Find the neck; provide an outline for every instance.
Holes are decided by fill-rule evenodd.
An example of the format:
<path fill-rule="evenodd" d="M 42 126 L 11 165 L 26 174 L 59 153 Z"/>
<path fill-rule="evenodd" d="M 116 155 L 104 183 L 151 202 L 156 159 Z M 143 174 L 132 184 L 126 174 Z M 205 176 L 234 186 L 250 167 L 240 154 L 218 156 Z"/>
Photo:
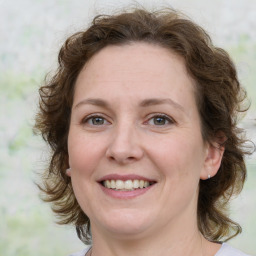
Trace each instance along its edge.
<path fill-rule="evenodd" d="M 188 223 L 183 224 L 182 230 L 180 224 L 176 225 L 177 228 L 173 227 L 170 230 L 170 227 L 162 227 L 161 232 L 150 232 L 151 235 L 140 234 L 128 239 L 124 237 L 115 236 L 101 232 L 95 235 L 92 227 L 93 243 L 92 252 L 92 256 L 120 256 L 118 255 L 126 256 L 130 255 L 137 256 L 151 256 L 155 255 L 162 256 L 167 256 L 171 255 L 180 256 L 203 256 L 207 255 L 203 251 L 203 245 L 206 241 L 201 234 L 197 228 L 196 223 L 193 227 L 188 225 Z"/>

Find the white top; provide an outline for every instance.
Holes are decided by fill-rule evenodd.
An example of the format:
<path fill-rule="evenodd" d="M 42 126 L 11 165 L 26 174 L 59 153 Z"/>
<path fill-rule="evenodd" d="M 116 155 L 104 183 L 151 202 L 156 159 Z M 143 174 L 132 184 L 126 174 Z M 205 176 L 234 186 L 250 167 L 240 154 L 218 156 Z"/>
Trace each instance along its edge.
<path fill-rule="evenodd" d="M 244 253 L 237 249 L 236 249 L 225 243 L 223 243 L 220 249 L 215 255 L 216 256 L 249 256 L 249 255 Z"/>
<path fill-rule="evenodd" d="M 251 256 L 249 255 L 244 253 L 237 249 L 236 249 L 225 243 L 223 243 L 220 249 L 215 255 L 216 256 Z M 85 256 L 88 251 L 89 251 L 90 247 L 80 252 L 75 253 L 68 256 Z"/>

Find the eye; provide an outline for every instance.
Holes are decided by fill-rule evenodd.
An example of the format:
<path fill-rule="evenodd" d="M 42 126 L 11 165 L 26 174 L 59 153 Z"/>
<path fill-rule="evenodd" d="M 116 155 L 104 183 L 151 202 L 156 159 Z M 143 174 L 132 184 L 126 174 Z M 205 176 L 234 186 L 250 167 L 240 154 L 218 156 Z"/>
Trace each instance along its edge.
<path fill-rule="evenodd" d="M 91 126 L 100 126 L 105 125 L 110 123 L 103 117 L 98 115 L 93 115 L 95 116 L 89 116 L 82 120 L 83 125 L 84 124 L 87 124 Z"/>
<path fill-rule="evenodd" d="M 168 116 L 164 114 L 158 114 L 150 118 L 147 122 L 148 124 L 156 126 L 164 126 L 166 125 L 175 123 L 173 119 Z"/>

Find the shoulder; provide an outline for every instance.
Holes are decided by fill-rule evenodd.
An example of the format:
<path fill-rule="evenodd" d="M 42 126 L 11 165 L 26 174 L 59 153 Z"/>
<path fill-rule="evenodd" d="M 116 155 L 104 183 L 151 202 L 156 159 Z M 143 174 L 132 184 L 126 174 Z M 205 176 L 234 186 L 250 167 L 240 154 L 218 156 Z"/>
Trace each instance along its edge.
<path fill-rule="evenodd" d="M 88 251 L 89 251 L 90 247 L 87 248 L 82 251 L 70 254 L 69 256 L 85 256 Z"/>
<path fill-rule="evenodd" d="M 246 254 L 235 248 L 225 243 L 223 243 L 220 249 L 215 256 L 251 256 L 247 254 Z"/>

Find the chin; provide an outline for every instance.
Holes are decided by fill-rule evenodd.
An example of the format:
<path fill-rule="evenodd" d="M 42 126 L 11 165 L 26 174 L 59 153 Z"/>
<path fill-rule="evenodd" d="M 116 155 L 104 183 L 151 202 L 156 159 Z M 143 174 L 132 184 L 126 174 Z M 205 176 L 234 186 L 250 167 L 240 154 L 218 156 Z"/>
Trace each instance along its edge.
<path fill-rule="evenodd" d="M 100 219 L 100 220 L 96 221 L 101 224 L 101 228 L 105 229 L 108 232 L 115 236 L 116 235 L 120 238 L 130 239 L 134 239 L 134 236 L 138 237 L 143 233 L 147 231 L 151 227 L 154 222 L 151 218 L 149 214 L 145 214 L 145 211 L 143 214 L 139 213 L 135 210 L 131 210 L 127 211 L 127 208 L 124 212 L 124 210 L 120 210 L 115 212 L 109 216 L 105 216 Z M 93 230 L 93 220 L 92 222 L 92 232 Z"/>

